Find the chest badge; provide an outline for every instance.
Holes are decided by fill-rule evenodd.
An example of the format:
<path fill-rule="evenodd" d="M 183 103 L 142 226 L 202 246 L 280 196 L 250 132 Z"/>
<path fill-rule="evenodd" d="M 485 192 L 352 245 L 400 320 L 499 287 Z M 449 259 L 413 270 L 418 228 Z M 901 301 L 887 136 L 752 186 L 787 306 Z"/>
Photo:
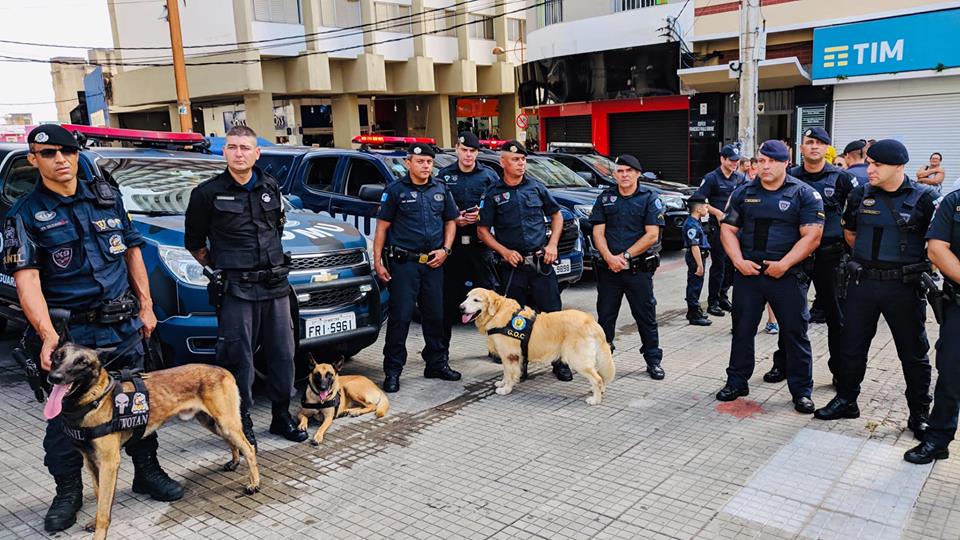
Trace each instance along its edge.
<path fill-rule="evenodd" d="M 270 194 L 268 193 L 263 193 L 261 196 L 261 200 L 265 203 L 267 203 L 271 202 L 272 198 Z"/>
<path fill-rule="evenodd" d="M 792 202 L 788 201 L 779 201 L 778 205 L 780 210 L 783 212 L 787 211 L 790 207 Z"/>
<path fill-rule="evenodd" d="M 40 222 L 46 222 L 51 220 L 56 217 L 56 213 L 51 211 L 40 211 L 34 214 L 35 219 Z"/>
<path fill-rule="evenodd" d="M 418 192 L 414 191 L 412 191 L 411 193 L 410 191 L 410 196 L 413 200 L 417 200 L 418 196 Z"/>
<path fill-rule="evenodd" d="M 618 197 L 616 196 L 608 196 L 607 198 L 607 202 L 611 204 L 616 202 Z"/>
<path fill-rule="evenodd" d="M 126 247 L 122 239 L 121 235 L 115 234 L 110 237 L 109 242 L 109 253 L 114 255 L 122 253 L 126 251 Z"/>
<path fill-rule="evenodd" d="M 824 195 L 828 197 L 832 197 L 835 193 L 835 189 L 830 187 L 826 187 L 825 189 L 824 187 Z"/>
<path fill-rule="evenodd" d="M 527 324 L 527 320 L 520 316 L 512 318 L 511 325 L 514 329 L 518 331 L 522 331 L 526 328 Z"/>
<path fill-rule="evenodd" d="M 872 198 L 866 198 L 861 202 L 863 202 L 863 206 L 867 207 L 871 207 L 875 205 L 876 204 L 876 200 Z"/>
<path fill-rule="evenodd" d="M 435 201 L 443 201 L 444 199 L 444 195 L 441 193 L 436 193 L 433 198 L 434 198 Z"/>
<path fill-rule="evenodd" d="M 72 248 L 61 248 L 52 252 L 51 255 L 52 260 L 56 266 L 63 269 L 67 268 L 72 260 Z"/>
<path fill-rule="evenodd" d="M 104 231 L 108 228 L 107 220 L 102 219 L 100 220 L 96 220 L 92 222 L 96 227 L 98 231 Z"/>

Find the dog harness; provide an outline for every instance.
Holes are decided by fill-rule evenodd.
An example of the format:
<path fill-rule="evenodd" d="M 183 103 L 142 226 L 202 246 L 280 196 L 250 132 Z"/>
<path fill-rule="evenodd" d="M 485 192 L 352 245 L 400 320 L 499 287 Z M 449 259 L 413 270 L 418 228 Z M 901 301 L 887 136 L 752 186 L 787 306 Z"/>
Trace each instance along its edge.
<path fill-rule="evenodd" d="M 140 440 L 144 433 L 149 420 L 149 394 L 139 370 L 129 370 L 125 369 L 108 375 L 110 381 L 105 391 L 94 400 L 73 410 L 64 409 L 61 413 L 63 429 L 66 434 L 77 442 L 87 442 L 118 431 L 133 431 L 133 435 L 125 444 Z M 93 427 L 84 427 L 80 425 L 84 417 L 89 413 L 97 409 L 108 396 L 113 399 L 113 416 L 111 420 Z M 123 382 L 133 383 L 134 390 L 130 392 L 123 392 Z"/>
<path fill-rule="evenodd" d="M 521 311 L 525 308 L 519 308 L 511 317 L 510 323 L 507 326 L 489 329 L 486 334 L 498 334 L 507 336 L 520 341 L 521 351 L 522 373 L 521 380 L 526 380 L 529 359 L 528 350 L 530 338 L 533 326 L 537 317 L 536 313 L 528 317 L 521 315 Z"/>
<path fill-rule="evenodd" d="M 301 407 L 305 409 L 317 410 L 329 408 L 333 407 L 334 409 L 338 409 L 341 401 L 342 387 L 334 396 L 327 400 L 316 403 L 307 403 L 306 398 L 306 392 L 301 400 Z M 308 379 L 308 385 L 319 397 L 320 393 L 317 388 L 313 385 L 312 380 Z"/>

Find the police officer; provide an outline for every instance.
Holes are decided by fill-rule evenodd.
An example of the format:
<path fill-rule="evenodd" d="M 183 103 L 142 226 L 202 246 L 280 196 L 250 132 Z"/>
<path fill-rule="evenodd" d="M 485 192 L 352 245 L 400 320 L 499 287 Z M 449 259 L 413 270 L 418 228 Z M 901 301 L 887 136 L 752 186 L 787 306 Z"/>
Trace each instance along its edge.
<path fill-rule="evenodd" d="M 452 254 L 443 265 L 444 273 L 444 344 L 448 351 L 453 327 L 460 317 L 459 304 L 464 300 L 469 289 L 476 287 L 496 289 L 493 268 L 493 253 L 477 238 L 476 224 L 479 219 L 479 205 L 486 190 L 500 180 L 491 168 L 478 162 L 476 158 L 482 147 L 476 135 L 468 131 L 459 134 L 456 148 L 457 162 L 438 171 L 438 177 L 445 182 L 460 212 L 455 221 L 457 228 Z"/>
<path fill-rule="evenodd" d="M 955 436 L 958 423 L 958 411 L 960 407 L 960 362 L 956 361 L 960 353 L 960 257 L 960 191 L 954 191 L 943 198 L 940 202 L 926 235 L 928 243 L 927 253 L 930 260 L 945 276 L 943 291 L 944 297 L 940 336 L 937 346 L 937 366 L 938 376 L 934 393 L 933 408 L 922 443 L 906 452 L 904 456 L 905 461 L 917 464 L 925 464 L 937 459 L 949 458 L 948 446 Z"/>
<path fill-rule="evenodd" d="M 760 147 L 758 158 L 758 178 L 739 188 L 732 194 L 722 226 L 722 241 L 736 272 L 734 279 L 733 334 L 726 386 L 715 395 L 719 401 L 730 401 L 749 394 L 748 381 L 754 369 L 754 338 L 766 304 L 769 303 L 777 317 L 784 343 L 788 384 L 796 411 L 806 414 L 813 412 L 815 406 L 810 398 L 812 387 L 812 356 L 804 313 L 806 309 L 806 287 L 800 266 L 816 248 L 823 233 L 824 213 L 820 194 L 810 186 L 786 173 L 789 150 L 781 141 L 769 140 Z"/>
<path fill-rule="evenodd" d="M 501 258 L 500 282 L 504 288 L 504 295 L 513 299 L 522 305 L 530 305 L 543 313 L 561 310 L 559 284 L 552 264 L 556 261 L 563 220 L 559 206 L 543 184 L 525 177 L 527 150 L 515 139 L 502 144 L 500 163 L 504 173 L 501 180 L 489 189 L 481 202 L 480 219 L 477 230 L 479 238 Z M 553 362 L 553 373 L 562 381 L 572 381 L 572 374 L 568 366 L 558 360 Z M 550 220 L 550 234 L 548 238 L 544 218 Z M 495 235 L 490 229 L 495 227 Z"/>
<path fill-rule="evenodd" d="M 67 130 L 57 125 L 41 125 L 30 132 L 28 161 L 39 171 L 41 180 L 31 192 L 24 196 L 8 211 L 4 233 L 4 260 L 6 272 L 14 276 L 21 307 L 29 324 L 23 341 L 38 353 L 43 371 L 50 371 L 51 355 L 60 340 L 47 308 L 69 310 L 68 337 L 72 342 L 94 348 L 111 348 L 100 359 L 112 369 L 142 369 L 144 361 L 143 337 L 149 337 L 158 322 L 153 312 L 147 273 L 139 248 L 145 241 L 130 221 L 118 191 L 99 179 L 96 185 L 77 179 L 80 144 Z M 55 384 L 44 412 L 48 421 L 44 438 L 44 463 L 56 481 L 56 495 L 45 517 L 44 528 L 51 533 L 71 527 L 82 504 L 81 455 L 65 432 L 60 408 L 68 389 Z M 157 435 L 153 434 L 125 446 L 134 463 L 133 490 L 161 501 L 179 500 L 184 489 L 166 475 L 157 461 Z"/>
<path fill-rule="evenodd" d="M 448 349 L 444 342 L 442 325 L 443 313 L 443 297 L 438 292 L 444 289 L 443 265 L 450 254 L 456 231 L 457 207 L 446 184 L 433 178 L 432 170 L 435 153 L 430 145 L 417 143 L 409 146 L 405 163 L 409 171 L 403 178 L 387 186 L 382 197 L 373 247 L 376 274 L 388 285 L 390 296 L 389 312 L 384 349 L 384 392 L 399 391 L 399 377 L 407 359 L 406 341 L 414 309 L 419 306 L 423 333 L 426 345 L 421 354 L 425 362 L 424 377 L 456 382 L 462 375 L 448 366 Z"/>
<path fill-rule="evenodd" d="M 185 246 L 200 263 L 215 270 L 222 282 L 218 310 L 217 363 L 233 372 L 240 390 L 242 419 L 245 437 L 256 447 L 256 440 L 249 411 L 253 404 L 252 387 L 255 378 L 253 354 L 258 345 L 267 352 L 268 396 L 272 405 L 270 433 L 301 443 L 308 435 L 294 423 L 289 412 L 289 401 L 294 392 L 294 368 L 295 345 L 290 305 L 289 264 L 281 243 L 285 218 L 278 182 L 255 165 L 260 153 L 255 132 L 246 126 L 237 126 L 228 131 L 224 148 L 227 170 L 193 189 L 185 216 Z M 217 278 L 209 286 L 217 287 Z"/>
<path fill-rule="evenodd" d="M 878 319 L 882 315 L 890 328 L 904 373 L 907 403 L 910 413 L 907 426 L 920 439 L 928 419 L 931 369 L 927 355 L 929 346 L 925 330 L 926 304 L 920 289 L 921 273 L 931 270 L 925 256 L 925 235 L 934 212 L 936 196 L 933 190 L 906 177 L 904 167 L 909 160 L 906 148 L 898 141 L 888 139 L 875 142 L 868 150 L 868 168 L 869 184 L 855 188 L 847 202 L 843 223 L 847 243 L 853 248 L 844 312 L 846 329 L 841 340 L 841 365 L 836 396 L 824 407 L 816 411 L 816 418 L 827 420 L 858 417 L 860 412 L 856 402 L 865 373 L 869 348 L 876 331 Z"/>
<path fill-rule="evenodd" d="M 787 174 L 810 185 L 820 194 L 824 205 L 825 220 L 822 239 L 808 270 L 817 295 L 817 306 L 823 310 L 828 329 L 829 368 L 835 380 L 839 370 L 841 333 L 843 328 L 843 315 L 836 287 L 835 276 L 842 257 L 846 250 L 841 223 L 842 214 L 848 195 L 858 184 L 858 179 L 840 168 L 827 163 L 824 156 L 831 142 L 830 136 L 823 128 L 815 127 L 804 131 L 801 143 L 802 164 L 789 169 Z M 778 349 L 773 356 L 773 368 L 762 378 L 767 382 L 779 382 L 786 379 L 784 361 L 782 334 L 778 341 Z"/>
<path fill-rule="evenodd" d="M 733 145 L 726 145 L 720 151 L 720 167 L 705 175 L 696 195 L 707 199 L 710 218 L 710 242 L 715 248 L 712 253 L 712 259 L 708 284 L 708 314 L 720 317 L 733 308 L 727 296 L 732 279 L 732 267 L 721 244 L 720 226 L 729 197 L 734 190 L 747 180 L 738 170 L 740 155 L 739 148 Z"/>
<path fill-rule="evenodd" d="M 695 195 L 687 199 L 690 214 L 685 221 L 682 229 L 684 244 L 687 249 L 685 256 L 688 271 L 685 300 L 688 306 L 687 318 L 690 325 L 701 326 L 708 326 L 712 324 L 702 311 L 699 300 L 702 289 L 705 264 L 710 252 L 711 246 L 702 226 L 701 217 L 707 217 L 706 199 Z"/>
<path fill-rule="evenodd" d="M 597 302 L 598 319 L 608 342 L 612 344 L 615 334 L 615 327 L 622 300 L 625 294 L 638 328 L 642 342 L 641 352 L 647 364 L 647 372 L 652 379 L 661 380 L 666 376 L 661 366 L 662 350 L 659 345 L 656 317 L 656 302 L 653 289 L 653 273 L 659 265 L 660 231 L 664 225 L 663 206 L 658 194 L 650 189 L 637 185 L 641 170 L 640 162 L 632 155 L 622 155 L 616 159 L 617 186 L 606 189 L 595 202 L 589 220 L 593 226 L 592 237 L 601 257 L 597 262 L 596 274 L 598 295 Z"/>
<path fill-rule="evenodd" d="M 846 165 L 846 171 L 856 177 L 859 184 L 868 184 L 866 157 L 866 150 L 867 142 L 862 139 L 858 139 L 847 144 L 843 151 L 843 155 Z"/>

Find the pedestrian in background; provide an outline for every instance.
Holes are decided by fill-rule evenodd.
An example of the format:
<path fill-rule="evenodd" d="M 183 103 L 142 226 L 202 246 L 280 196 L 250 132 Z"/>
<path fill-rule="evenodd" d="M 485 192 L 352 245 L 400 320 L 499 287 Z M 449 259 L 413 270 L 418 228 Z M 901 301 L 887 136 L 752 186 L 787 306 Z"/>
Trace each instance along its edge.
<path fill-rule="evenodd" d="M 928 164 L 923 166 L 917 171 L 916 176 L 918 182 L 934 188 L 937 193 L 941 193 L 941 186 L 947 176 L 942 166 L 942 156 L 939 152 L 935 152 L 930 156 Z"/>

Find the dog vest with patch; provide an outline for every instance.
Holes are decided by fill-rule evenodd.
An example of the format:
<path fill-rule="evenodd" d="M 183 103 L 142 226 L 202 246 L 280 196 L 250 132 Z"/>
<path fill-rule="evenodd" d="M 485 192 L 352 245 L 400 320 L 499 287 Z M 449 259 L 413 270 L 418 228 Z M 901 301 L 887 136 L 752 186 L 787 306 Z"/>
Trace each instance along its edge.
<path fill-rule="evenodd" d="M 536 313 L 529 317 L 521 316 L 522 307 L 512 315 L 510 322 L 507 326 L 489 329 L 486 334 L 499 334 L 507 336 L 520 341 L 521 351 L 521 360 L 523 368 L 523 379 L 526 379 L 527 367 L 529 361 L 528 354 L 528 348 L 533 326 L 537 317 Z"/>
<path fill-rule="evenodd" d="M 74 410 L 61 412 L 63 431 L 75 441 L 86 442 L 119 431 L 133 431 L 133 435 L 125 444 L 141 440 L 149 421 L 149 393 L 139 372 L 130 370 L 120 370 L 116 375 L 119 381 L 110 376 L 110 383 L 105 391 L 94 400 Z M 93 427 L 83 427 L 79 425 L 85 416 L 99 407 L 103 400 L 109 397 L 113 400 L 113 416 L 111 420 Z M 133 383 L 134 390 L 130 392 L 123 392 L 123 382 Z"/>

